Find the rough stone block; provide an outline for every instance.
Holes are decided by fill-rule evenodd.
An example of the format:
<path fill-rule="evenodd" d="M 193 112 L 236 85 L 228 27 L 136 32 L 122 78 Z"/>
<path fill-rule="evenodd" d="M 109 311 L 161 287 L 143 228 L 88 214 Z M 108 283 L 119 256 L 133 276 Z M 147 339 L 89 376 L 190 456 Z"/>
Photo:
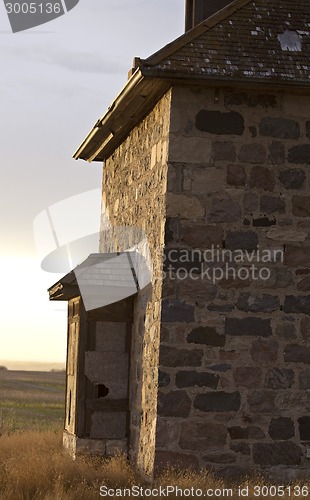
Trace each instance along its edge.
<path fill-rule="evenodd" d="M 103 384 L 109 389 L 109 398 L 116 399 L 124 399 L 128 397 L 128 354 L 117 352 L 97 352 L 91 351 L 85 353 L 85 375 L 92 383 Z"/>
<path fill-rule="evenodd" d="M 273 141 L 269 149 L 270 154 L 269 156 L 270 162 L 271 160 L 272 165 L 279 165 L 284 163 L 286 158 L 285 155 L 285 148 L 283 143 L 277 141 Z"/>
<path fill-rule="evenodd" d="M 159 370 L 158 375 L 158 387 L 161 387 L 159 388 L 165 387 L 169 385 L 171 380 L 169 374 L 161 370 Z"/>
<path fill-rule="evenodd" d="M 293 340 L 297 338 L 296 329 L 296 327 L 294 323 L 286 322 L 281 323 L 277 324 L 276 329 L 276 336 L 280 337 L 281 339 L 288 340 Z"/>
<path fill-rule="evenodd" d="M 260 209 L 262 213 L 269 215 L 269 214 L 280 213 L 285 213 L 286 208 L 286 204 L 285 200 L 280 197 L 264 196 L 262 196 L 260 202 Z"/>
<path fill-rule="evenodd" d="M 211 140 L 207 138 L 203 137 L 188 137 L 181 135 L 170 134 L 169 151 L 169 162 L 184 163 L 209 163 L 211 158 L 212 144 Z"/>
<path fill-rule="evenodd" d="M 269 370 L 266 377 L 265 383 L 265 387 L 271 389 L 286 389 L 291 388 L 294 383 L 294 371 L 290 369 L 278 368 L 274 368 Z"/>
<path fill-rule="evenodd" d="M 310 164 L 310 145 L 308 144 L 300 144 L 289 149 L 288 156 L 288 161 L 289 163 L 298 164 Z"/>
<path fill-rule="evenodd" d="M 194 248 L 211 248 L 213 244 L 215 248 L 218 244 L 221 247 L 223 243 L 223 228 L 218 225 L 207 225 L 200 224 L 196 225 L 190 225 L 182 227 L 183 233 L 183 241 L 191 247 Z"/>
<path fill-rule="evenodd" d="M 305 416 L 298 419 L 299 428 L 299 432 L 301 441 L 310 441 L 310 416 Z"/>
<path fill-rule="evenodd" d="M 251 349 L 251 356 L 252 360 L 261 364 L 267 365 L 276 361 L 278 356 L 278 352 L 279 346 L 278 342 L 274 340 L 268 340 L 260 339 L 253 342 Z"/>
<path fill-rule="evenodd" d="M 309 342 L 310 342 L 310 318 L 304 317 L 301 320 L 300 324 L 300 328 L 301 334 L 303 339 L 306 344 Z"/>
<path fill-rule="evenodd" d="M 277 394 L 275 391 L 259 390 L 251 394 L 248 398 L 248 402 L 249 408 L 252 413 L 271 413 L 275 411 L 275 399 Z"/>
<path fill-rule="evenodd" d="M 287 440 L 293 438 L 295 435 L 295 428 L 293 420 L 291 418 L 281 417 L 279 418 L 275 418 L 271 420 L 268 433 L 273 440 Z"/>
<path fill-rule="evenodd" d="M 299 363 L 310 364 L 310 347 L 301 346 L 296 344 L 294 344 L 286 347 L 284 353 L 284 358 L 285 362 Z"/>
<path fill-rule="evenodd" d="M 279 175 L 279 179 L 282 184 L 286 189 L 291 190 L 301 189 L 306 179 L 306 175 L 304 171 L 299 169 L 288 169 L 281 171 Z"/>
<path fill-rule="evenodd" d="M 241 293 L 238 300 L 237 305 L 237 309 L 247 312 L 263 312 L 267 313 L 275 311 L 280 308 L 280 301 L 277 296 L 269 295 L 263 294 L 265 295 L 258 296 L 251 293 Z"/>
<path fill-rule="evenodd" d="M 297 290 L 304 292 L 306 292 L 310 291 L 310 276 L 307 276 L 307 277 L 300 281 L 297 285 Z"/>
<path fill-rule="evenodd" d="M 273 171 L 265 167 L 260 166 L 256 166 L 251 169 L 250 180 L 249 185 L 251 189 L 254 188 L 272 192 L 275 186 L 275 176 Z"/>
<path fill-rule="evenodd" d="M 225 222 L 229 223 L 232 222 L 236 222 L 240 220 L 242 216 L 241 209 L 238 203 L 230 198 L 221 198 L 213 200 L 211 209 L 209 217 L 210 221 L 218 223 Z"/>
<path fill-rule="evenodd" d="M 198 458 L 194 455 L 180 453 L 169 451 L 164 451 L 156 450 L 155 457 L 155 468 L 160 470 L 161 468 L 166 470 L 169 466 L 175 467 L 178 469 L 192 470 L 197 471 L 199 470 L 199 462 Z"/>
<path fill-rule="evenodd" d="M 240 186 L 245 186 L 247 178 L 246 174 L 245 169 L 243 166 L 239 165 L 229 165 L 227 168 L 227 183 L 230 185 L 239 187 Z"/>
<path fill-rule="evenodd" d="M 223 191 L 223 187 L 225 182 L 225 172 L 223 169 L 215 168 L 206 168 L 202 169 L 196 169 L 192 183 L 192 194 L 211 194 Z"/>
<path fill-rule="evenodd" d="M 258 440 L 265 439 L 265 435 L 261 429 L 255 426 L 245 427 L 233 426 L 235 427 L 230 427 L 228 428 L 229 434 L 232 440 L 244 440 L 253 439 Z"/>
<path fill-rule="evenodd" d="M 295 229 L 288 227 L 281 228 L 277 227 L 274 227 L 269 230 L 267 234 L 267 238 L 275 241 L 292 242 L 304 242 L 307 236 L 306 232 Z"/>
<path fill-rule="evenodd" d="M 218 111 L 200 110 L 196 116 L 196 128 L 200 131 L 218 135 L 242 135 L 245 129 L 244 121 L 244 117 L 240 113 L 236 112 L 222 112 Z"/>
<path fill-rule="evenodd" d="M 258 236 L 256 232 L 252 231 L 228 231 L 226 237 L 225 244 L 225 248 L 231 250 L 246 250 L 250 251 L 257 250 L 258 246 Z"/>
<path fill-rule="evenodd" d="M 174 322 L 185 322 L 187 323 L 194 322 L 194 306 L 185 303 L 178 300 L 162 300 L 162 321 L 167 323 Z"/>
<path fill-rule="evenodd" d="M 228 393 L 220 391 L 218 392 L 211 392 L 204 394 L 198 394 L 194 401 L 194 407 L 199 410 L 205 412 L 225 412 L 236 411 L 240 410 L 241 400 L 240 392 Z"/>
<path fill-rule="evenodd" d="M 258 207 L 258 198 L 256 194 L 252 192 L 247 192 L 244 196 L 243 203 L 245 214 L 252 214 Z"/>
<path fill-rule="evenodd" d="M 106 455 L 109 456 L 114 456 L 120 454 L 128 455 L 127 454 L 128 450 L 128 446 L 127 439 L 123 439 L 125 440 L 108 440 L 106 443 Z"/>
<path fill-rule="evenodd" d="M 179 444 L 180 448 L 197 451 L 213 450 L 217 451 L 221 447 L 225 446 L 227 438 L 227 429 L 225 425 L 211 421 L 204 421 L 190 422 L 184 422 L 182 426 L 182 430 Z"/>
<path fill-rule="evenodd" d="M 215 327 L 197 327 L 188 334 L 187 338 L 187 342 L 190 343 L 205 345 L 213 347 L 222 347 L 226 344 L 226 339 L 225 335 L 219 333 Z"/>
<path fill-rule="evenodd" d="M 308 391 L 310 388 L 310 368 L 308 368 L 308 369 L 301 372 L 300 371 L 299 378 L 299 389 L 303 391 Z"/>
<path fill-rule="evenodd" d="M 162 417 L 175 417 L 184 418 L 188 416 L 190 412 L 191 406 L 191 401 L 189 397 L 185 391 L 172 391 L 165 394 L 161 392 L 158 393 L 158 414 Z"/>
<path fill-rule="evenodd" d="M 203 355 L 203 350 L 199 349 L 178 349 L 173 347 L 165 346 L 161 346 L 160 353 L 160 365 L 170 367 L 183 367 L 181 366 L 197 367 L 201 366 Z"/>
<path fill-rule="evenodd" d="M 239 336 L 254 336 L 267 337 L 272 335 L 271 320 L 267 319 L 263 319 L 254 317 L 244 318 L 231 318 L 227 317 L 225 323 L 225 331 L 226 335 Z"/>
<path fill-rule="evenodd" d="M 236 453 L 241 453 L 239 454 L 244 455 L 248 456 L 251 455 L 251 450 L 250 446 L 246 443 L 234 443 L 234 442 L 230 444 L 230 449 Z"/>
<path fill-rule="evenodd" d="M 245 387 L 252 388 L 250 387 L 256 388 L 260 386 L 262 378 L 262 370 L 259 368 L 246 366 L 244 367 L 239 367 L 234 370 L 234 379 L 236 387 Z"/>
<path fill-rule="evenodd" d="M 180 217 L 186 219 L 198 219 L 204 216 L 205 212 L 205 209 L 198 198 L 192 196 L 188 196 L 181 194 L 167 193 L 167 217 Z"/>
<path fill-rule="evenodd" d="M 235 453 L 223 452 L 219 452 L 217 453 L 211 453 L 204 456 L 203 455 L 203 460 L 208 463 L 217 464 L 226 464 L 235 463 L 236 461 L 236 457 Z"/>
<path fill-rule="evenodd" d="M 296 444 L 292 442 L 280 442 L 278 443 L 255 443 L 253 446 L 253 453 L 254 463 L 258 465 L 265 466 L 288 465 L 300 465 L 303 454 L 301 448 Z"/>
<path fill-rule="evenodd" d="M 301 246 L 286 245 L 284 261 L 285 265 L 292 267 L 301 267 L 310 268 L 310 246 L 307 245 Z"/>
<path fill-rule="evenodd" d="M 286 296 L 283 308 L 283 311 L 288 314 L 304 313 L 305 314 L 310 315 L 310 295 L 306 296 Z"/>
<path fill-rule="evenodd" d="M 215 297 L 217 293 L 217 287 L 211 283 L 207 280 L 194 280 L 190 278 L 181 281 L 179 292 L 179 298 L 181 299 L 188 300 L 193 302 L 202 301 L 205 303 L 212 301 Z"/>
<path fill-rule="evenodd" d="M 265 148 L 262 144 L 256 143 L 250 143 L 242 145 L 239 155 L 239 159 L 241 162 L 253 164 L 260 164 L 265 162 L 267 157 Z"/>
<path fill-rule="evenodd" d="M 213 150 L 212 152 L 214 161 L 235 161 L 236 157 L 236 153 L 235 146 L 232 142 L 214 142 L 213 145 Z"/>
<path fill-rule="evenodd" d="M 261 217 L 257 219 L 253 219 L 253 227 L 268 227 L 275 226 L 276 224 L 276 220 L 274 219 L 270 219 L 267 217 Z"/>
<path fill-rule="evenodd" d="M 298 217 L 310 217 L 310 196 L 294 196 L 292 199 L 292 209 L 293 215 L 294 215 Z"/>
<path fill-rule="evenodd" d="M 275 138 L 282 139 L 298 139 L 300 136 L 300 130 L 299 123 L 293 120 L 287 118 L 277 117 L 264 117 L 261 121 L 259 125 L 259 132 L 262 136 Z"/>
<path fill-rule="evenodd" d="M 178 388 L 195 387 L 193 386 L 204 387 L 208 387 L 213 389 L 217 389 L 219 381 L 219 376 L 207 372 L 185 371 L 181 371 L 176 374 L 176 385 Z"/>

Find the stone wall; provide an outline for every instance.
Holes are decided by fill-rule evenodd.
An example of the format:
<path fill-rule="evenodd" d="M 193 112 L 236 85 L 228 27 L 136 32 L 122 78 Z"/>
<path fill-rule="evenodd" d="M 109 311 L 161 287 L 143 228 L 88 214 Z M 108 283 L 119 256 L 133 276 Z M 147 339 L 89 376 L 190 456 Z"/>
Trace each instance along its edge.
<path fill-rule="evenodd" d="M 148 287 L 138 294 L 135 305 L 132 339 L 130 387 L 131 414 L 130 433 L 130 448 L 131 460 L 139 469 L 147 474 L 152 473 L 154 459 L 156 420 L 156 410 L 161 304 L 162 276 L 161 272 L 165 222 L 166 202 L 168 143 L 171 94 L 168 92 L 139 126 L 133 129 L 129 136 L 105 163 L 103 179 L 103 207 L 107 207 L 107 214 L 113 228 L 126 226 L 142 228 L 146 234 L 150 248 L 153 266 L 152 286 Z M 105 232 L 101 236 L 101 251 L 107 251 L 110 233 L 105 240 Z M 118 251 L 115 246 L 109 250 Z"/>
<path fill-rule="evenodd" d="M 310 97 L 272 92 L 257 92 L 174 87 L 172 92 L 171 127 L 170 131 L 166 234 L 166 275 L 163 288 L 156 459 L 158 465 L 169 461 L 197 467 L 207 467 L 234 474 L 253 468 L 266 468 L 271 475 L 279 474 L 284 467 L 286 480 L 310 469 L 310 173 Z M 207 262 L 201 263 L 201 252 L 212 249 L 225 250 L 223 261 L 217 262 L 217 254 L 207 254 Z M 235 269 L 236 279 L 232 270 L 220 280 L 213 280 L 212 271 L 216 277 L 227 270 L 226 264 Z M 249 273 L 254 263 L 258 274 Z M 191 249 L 202 250 L 192 255 Z"/>

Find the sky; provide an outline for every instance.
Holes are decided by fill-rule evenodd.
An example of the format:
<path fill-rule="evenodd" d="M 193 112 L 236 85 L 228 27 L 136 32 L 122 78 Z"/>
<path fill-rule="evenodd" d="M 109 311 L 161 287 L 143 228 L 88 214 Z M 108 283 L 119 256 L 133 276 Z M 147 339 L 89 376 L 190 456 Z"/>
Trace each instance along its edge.
<path fill-rule="evenodd" d="M 0 166 L 1 170 L 0 219 L 1 234 L 0 255 L 1 282 L 0 291 L 0 360 L 11 360 L 45 362 L 64 362 L 66 354 L 66 321 L 67 303 L 49 303 L 47 289 L 59 279 L 61 275 L 43 271 L 40 266 L 44 255 L 36 246 L 39 228 L 34 235 L 33 225 L 39 214 L 56 204 L 96 189 L 101 189 L 102 165 L 96 162 L 91 164 L 71 159 L 73 154 L 99 117 L 103 114 L 124 85 L 134 57 L 145 58 L 181 34 L 184 29 L 185 0 L 80 0 L 77 6 L 66 14 L 46 24 L 18 33 L 12 33 L 3 2 L 0 3 L 0 53 L 1 61 L 0 84 Z M 84 223 L 99 227 L 100 213 L 84 213 Z M 66 203 L 63 218 L 70 220 L 70 203 Z"/>

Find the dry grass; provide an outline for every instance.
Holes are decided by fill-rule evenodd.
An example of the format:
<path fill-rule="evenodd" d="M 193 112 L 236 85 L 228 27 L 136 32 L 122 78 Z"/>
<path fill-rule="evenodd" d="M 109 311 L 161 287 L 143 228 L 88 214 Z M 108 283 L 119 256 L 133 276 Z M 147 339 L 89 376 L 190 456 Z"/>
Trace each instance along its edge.
<path fill-rule="evenodd" d="M 136 473 L 132 469 L 125 458 L 121 456 L 107 460 L 84 457 L 74 461 L 62 450 L 61 433 L 49 431 L 31 432 L 26 431 L 0 437 L 0 500 L 90 500 L 100 498 L 100 486 L 105 485 L 111 488 L 127 488 L 135 485 L 139 485 L 145 488 L 155 488 L 176 485 L 180 488 L 186 489 L 190 488 L 201 489 L 205 493 L 209 488 L 222 490 L 231 487 L 220 480 L 216 480 L 208 473 L 198 475 L 190 472 L 186 473 L 173 470 L 166 471 L 151 484 L 146 482 Z M 233 486 L 234 495 L 207 496 L 213 498 L 240 498 L 237 493 L 238 485 Z M 253 484 L 264 484 L 259 480 L 248 482 L 251 491 Z M 180 494 L 171 494 L 168 498 L 181 498 Z M 281 498 L 277 496 L 259 496 L 258 498 Z M 120 498 L 118 494 L 106 498 Z M 287 494 L 285 498 L 298 498 Z M 135 498 L 146 498 L 146 496 L 135 496 Z M 249 494 L 248 498 L 254 498 L 253 494 Z M 189 498 L 198 498 L 193 494 Z M 247 485 L 246 481 L 243 486 Z"/>

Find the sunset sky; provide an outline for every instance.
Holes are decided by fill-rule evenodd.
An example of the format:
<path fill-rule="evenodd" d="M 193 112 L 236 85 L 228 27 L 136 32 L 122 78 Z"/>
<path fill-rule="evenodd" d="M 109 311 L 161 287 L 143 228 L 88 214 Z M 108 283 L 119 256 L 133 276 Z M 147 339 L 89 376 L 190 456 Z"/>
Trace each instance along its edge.
<path fill-rule="evenodd" d="M 72 155 L 98 118 L 104 114 L 107 108 L 126 81 L 133 57 L 146 57 L 183 33 L 185 0 L 86 0 L 80 0 L 79 4 L 69 13 L 49 23 L 28 31 L 12 34 L 3 1 L 0 6 L 0 49 L 2 66 L 0 76 L 1 121 L 1 192 L 0 201 L 1 247 L 0 251 L 1 277 L 1 306 L 0 325 L 1 341 L 0 360 L 42 361 L 64 362 L 66 346 L 66 303 L 49 303 L 46 290 L 61 276 L 41 271 L 41 256 L 37 256 L 33 233 L 33 222 L 38 214 L 56 203 L 81 193 L 101 187 L 102 164 L 96 163 L 90 165 L 82 161 L 73 161 Z M 91 226 L 99 224 L 99 214 L 89 214 Z"/>

